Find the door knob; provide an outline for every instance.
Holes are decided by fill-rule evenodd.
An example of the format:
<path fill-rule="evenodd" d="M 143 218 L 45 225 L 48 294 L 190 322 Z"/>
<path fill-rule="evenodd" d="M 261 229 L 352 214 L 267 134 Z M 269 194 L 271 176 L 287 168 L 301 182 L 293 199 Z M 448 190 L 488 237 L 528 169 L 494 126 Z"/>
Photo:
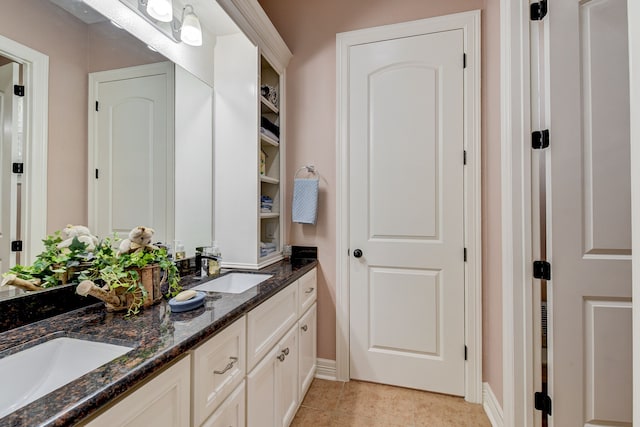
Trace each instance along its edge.
<path fill-rule="evenodd" d="M 358 249 L 355 249 L 353 252 L 353 254 L 355 258 L 359 258 L 362 257 L 363 253 L 362 250 Z"/>

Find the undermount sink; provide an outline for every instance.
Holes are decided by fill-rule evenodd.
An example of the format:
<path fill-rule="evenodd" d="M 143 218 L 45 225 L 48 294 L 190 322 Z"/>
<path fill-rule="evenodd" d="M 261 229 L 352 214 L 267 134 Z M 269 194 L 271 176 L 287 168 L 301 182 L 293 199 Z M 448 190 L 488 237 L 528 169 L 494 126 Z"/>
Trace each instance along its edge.
<path fill-rule="evenodd" d="M 0 390 L 0 418 L 5 416 L 95 369 L 119 357 L 132 350 L 130 347 L 66 337 L 62 337 L 53 339 L 0 359 L 0 376 L 4 385 Z"/>
<path fill-rule="evenodd" d="M 263 282 L 272 277 L 272 275 L 268 274 L 238 273 L 230 273 L 197 286 L 191 289 L 201 291 L 230 293 L 237 294 L 242 293 L 251 288 Z"/>

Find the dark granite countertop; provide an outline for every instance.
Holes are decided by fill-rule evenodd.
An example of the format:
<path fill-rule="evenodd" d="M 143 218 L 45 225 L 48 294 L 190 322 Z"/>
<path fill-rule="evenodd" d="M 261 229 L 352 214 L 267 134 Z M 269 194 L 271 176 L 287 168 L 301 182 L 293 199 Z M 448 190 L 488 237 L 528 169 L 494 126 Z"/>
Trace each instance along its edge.
<path fill-rule="evenodd" d="M 65 426 L 77 423 L 152 374 L 162 369 L 169 363 L 214 335 L 255 307 L 318 265 L 315 260 L 305 264 L 293 266 L 287 262 L 277 263 L 256 272 L 275 274 L 272 278 L 240 294 L 209 293 L 204 306 L 192 311 L 181 313 L 171 313 L 169 304 L 165 301 L 144 310 L 137 317 L 125 318 L 123 313 L 107 313 L 102 303 L 96 304 L 0 333 L 0 358 L 53 338 L 63 336 L 130 346 L 133 350 L 1 419 L 0 426 Z M 195 286 L 203 281 L 193 277 L 185 277 L 184 287 Z M 3 383 L 1 387 L 11 387 L 10 383 Z"/>

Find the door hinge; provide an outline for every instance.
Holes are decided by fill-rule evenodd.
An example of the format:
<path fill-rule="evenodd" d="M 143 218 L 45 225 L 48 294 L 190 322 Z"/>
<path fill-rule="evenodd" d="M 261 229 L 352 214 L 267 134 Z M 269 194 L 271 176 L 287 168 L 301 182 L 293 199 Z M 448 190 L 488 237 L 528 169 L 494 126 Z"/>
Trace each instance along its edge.
<path fill-rule="evenodd" d="M 466 68 L 467 66 L 467 57 L 466 53 L 463 53 L 463 68 Z"/>
<path fill-rule="evenodd" d="M 23 97 L 25 93 L 25 86 L 23 85 L 14 85 L 14 95 L 21 97 Z"/>
<path fill-rule="evenodd" d="M 466 345 L 464 347 L 464 360 L 467 361 L 468 355 L 468 349 Z"/>
<path fill-rule="evenodd" d="M 99 111 L 99 101 L 95 101 L 95 110 L 96 112 Z"/>
<path fill-rule="evenodd" d="M 96 168 L 95 171 L 95 179 L 99 179 L 99 169 Z"/>
<path fill-rule="evenodd" d="M 464 262 L 467 262 L 467 248 L 464 248 L 463 254 Z"/>
<path fill-rule="evenodd" d="M 534 21 L 538 21 L 543 19 L 547 14 L 548 11 L 547 0 L 541 0 L 530 5 L 530 19 Z"/>
<path fill-rule="evenodd" d="M 539 392 L 535 392 L 534 397 L 534 405 L 536 410 L 539 410 L 549 415 L 552 415 L 552 399 L 545 393 Z"/>
<path fill-rule="evenodd" d="M 550 141 L 549 129 L 544 129 L 546 130 L 536 131 L 532 132 L 532 149 L 543 149 L 549 147 Z"/>
<path fill-rule="evenodd" d="M 24 173 L 24 163 L 20 162 L 16 163 L 12 163 L 12 172 L 16 174 L 20 174 Z"/>
<path fill-rule="evenodd" d="M 551 266 L 549 262 L 545 261 L 533 261 L 533 277 L 537 279 L 547 280 L 551 280 Z"/>
<path fill-rule="evenodd" d="M 21 252 L 23 249 L 23 241 L 19 240 L 15 241 L 12 241 L 11 244 L 11 251 L 14 252 Z"/>
<path fill-rule="evenodd" d="M 467 152 L 465 149 L 463 152 L 463 165 L 466 165 L 467 163 Z"/>

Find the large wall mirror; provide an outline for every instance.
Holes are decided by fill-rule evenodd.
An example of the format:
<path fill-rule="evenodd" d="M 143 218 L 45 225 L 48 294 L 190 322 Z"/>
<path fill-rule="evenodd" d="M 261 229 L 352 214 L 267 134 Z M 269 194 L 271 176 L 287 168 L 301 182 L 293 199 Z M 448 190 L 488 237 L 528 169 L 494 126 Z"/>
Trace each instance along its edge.
<path fill-rule="evenodd" d="M 0 244 L 7 249 L 12 240 L 22 239 L 25 246 L 18 260 L 15 252 L 5 249 L 0 254 L 0 273 L 18 261 L 23 264 L 30 263 L 38 252 L 40 239 L 68 224 L 89 225 L 100 238 L 112 232 L 122 235 L 137 224 L 156 227 L 158 240 L 171 244 L 177 239 L 183 243 L 189 256 L 197 246 L 210 244 L 213 238 L 213 111 L 214 51 L 217 38 L 242 32 L 214 0 L 174 0 L 174 13 L 179 16 L 184 6 L 189 3 L 197 14 L 203 30 L 203 45 L 197 48 L 170 39 L 124 3 L 132 0 L 5 0 L 0 7 L 0 70 L 15 69 L 15 82 L 25 85 L 26 95 L 6 122 L 23 123 L 20 135 L 2 135 L 2 185 L 12 185 L 2 189 L 2 211 L 0 215 Z M 149 124 L 143 117 L 128 114 L 127 102 L 148 102 L 150 96 L 140 89 L 155 85 L 163 94 L 166 107 L 150 136 L 140 134 Z M 13 174 L 12 167 L 18 155 L 25 163 L 25 174 Z M 0 112 L 7 113 L 6 91 L 0 86 Z M 0 292 L 0 298 L 15 297 L 20 291 Z M 159 149 L 156 141 L 159 133 L 164 133 L 163 145 Z M 116 116 L 120 128 L 110 127 Z M 111 115 L 100 115 L 106 109 L 111 109 Z"/>

